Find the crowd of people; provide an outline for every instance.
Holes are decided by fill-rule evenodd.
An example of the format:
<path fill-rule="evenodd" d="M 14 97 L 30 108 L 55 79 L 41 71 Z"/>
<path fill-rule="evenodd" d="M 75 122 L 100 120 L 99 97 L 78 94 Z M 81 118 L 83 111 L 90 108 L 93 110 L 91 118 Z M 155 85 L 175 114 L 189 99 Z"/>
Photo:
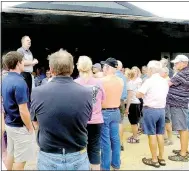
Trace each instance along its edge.
<path fill-rule="evenodd" d="M 38 62 L 33 56 L 29 49 L 31 45 L 31 41 L 28 36 L 24 36 L 21 41 L 22 47 L 16 51 L 12 51 L 4 55 L 2 61 L 4 69 L 2 73 L 2 102 L 3 106 L 2 117 L 2 133 L 6 135 L 6 139 L 7 153 L 5 163 L 7 170 L 23 170 L 27 161 L 34 159 L 35 153 L 35 138 L 39 147 L 37 170 L 119 170 L 121 163 L 120 153 L 124 151 L 123 126 L 124 117 L 128 117 L 132 130 L 132 136 L 127 139 L 127 142 L 133 144 L 141 142 L 139 136 L 142 132 L 147 135 L 149 140 L 149 146 L 152 158 L 143 158 L 142 162 L 147 165 L 157 168 L 167 165 L 164 156 L 164 145 L 171 145 L 174 143 L 172 139 L 172 131 L 178 131 L 180 140 L 180 150 L 173 149 L 174 155 L 167 157 L 172 161 L 189 162 L 189 154 L 188 150 L 189 140 L 189 69 L 188 63 L 189 59 L 184 55 L 178 55 L 173 61 L 175 73 L 173 74 L 172 70 L 168 65 L 167 59 L 149 61 L 147 65 L 142 67 L 142 74 L 138 67 L 124 68 L 122 62 L 112 57 L 93 65 L 91 57 L 85 56 L 80 56 L 75 66 L 74 66 L 73 56 L 68 52 L 62 49 L 48 56 L 49 64 L 50 69 L 45 72 L 38 70 L 36 76 L 33 75 L 33 68 Z M 75 81 L 71 76 L 75 67 L 77 68 L 79 75 Z M 35 134 L 37 129 L 37 139 Z"/>

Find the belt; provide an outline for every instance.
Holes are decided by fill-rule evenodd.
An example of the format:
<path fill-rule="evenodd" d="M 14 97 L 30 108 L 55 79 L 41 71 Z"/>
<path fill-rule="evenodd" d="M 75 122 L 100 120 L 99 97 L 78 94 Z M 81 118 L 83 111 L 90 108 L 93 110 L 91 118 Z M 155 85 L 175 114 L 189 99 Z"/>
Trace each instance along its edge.
<path fill-rule="evenodd" d="M 102 108 L 102 110 L 117 110 L 119 108 L 117 107 L 115 108 Z"/>
<path fill-rule="evenodd" d="M 59 148 L 49 149 L 40 148 L 40 150 L 46 153 L 62 154 L 67 154 L 79 152 L 81 154 L 85 153 L 86 152 L 86 148 L 82 149 L 83 150 L 79 150 L 71 149 L 67 150 L 63 148 Z"/>
<path fill-rule="evenodd" d="M 148 109 L 165 109 L 163 108 L 155 108 L 147 106 L 143 106 L 144 110 L 145 108 Z"/>
<path fill-rule="evenodd" d="M 29 72 L 25 71 L 21 73 L 27 73 L 32 74 L 32 72 Z"/>
<path fill-rule="evenodd" d="M 143 106 L 143 108 L 151 108 L 153 107 Z"/>

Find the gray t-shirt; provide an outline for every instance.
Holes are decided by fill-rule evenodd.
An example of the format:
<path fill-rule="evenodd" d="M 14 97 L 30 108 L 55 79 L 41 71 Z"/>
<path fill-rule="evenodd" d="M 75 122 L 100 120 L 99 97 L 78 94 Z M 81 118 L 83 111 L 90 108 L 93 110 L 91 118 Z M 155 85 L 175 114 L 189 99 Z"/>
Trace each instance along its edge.
<path fill-rule="evenodd" d="M 127 90 L 130 91 L 128 90 L 133 91 L 133 96 L 131 100 L 131 104 L 140 104 L 140 102 L 138 98 L 136 96 L 138 83 L 137 85 L 136 82 L 131 80 L 131 81 L 128 82 L 127 86 Z"/>
<path fill-rule="evenodd" d="M 17 52 L 22 53 L 20 54 L 24 55 L 24 60 L 28 60 L 33 61 L 33 56 L 30 50 L 27 50 L 22 47 L 18 49 Z M 25 72 L 31 72 L 29 73 L 33 72 L 33 66 L 25 66 L 24 69 Z"/>

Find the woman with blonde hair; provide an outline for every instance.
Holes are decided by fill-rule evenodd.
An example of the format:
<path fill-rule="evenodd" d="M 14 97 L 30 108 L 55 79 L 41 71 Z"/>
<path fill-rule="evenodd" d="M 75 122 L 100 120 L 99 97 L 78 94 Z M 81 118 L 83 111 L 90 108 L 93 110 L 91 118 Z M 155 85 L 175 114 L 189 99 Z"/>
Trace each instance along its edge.
<path fill-rule="evenodd" d="M 130 69 L 129 68 L 125 68 L 125 75 L 128 80 L 128 74 L 130 73 Z"/>
<path fill-rule="evenodd" d="M 133 70 L 135 74 L 135 79 L 136 77 L 135 81 L 138 87 L 139 88 L 140 88 L 142 84 L 141 73 L 140 69 L 136 66 L 132 67 L 131 70 Z"/>
<path fill-rule="evenodd" d="M 88 134 L 88 144 L 87 149 L 89 160 L 91 164 L 91 169 L 94 170 L 100 170 L 100 142 L 101 126 L 104 121 L 103 122 L 102 109 L 102 100 L 103 102 L 105 96 L 101 81 L 100 80 L 93 77 L 92 68 L 92 62 L 90 58 L 86 56 L 80 56 L 78 60 L 77 67 L 77 68 L 79 72 L 79 78 L 76 79 L 75 82 L 86 87 L 90 89 L 93 94 L 93 108 L 92 117 L 87 126 Z"/>
<path fill-rule="evenodd" d="M 140 101 L 136 96 L 136 95 L 138 88 L 137 82 L 135 81 L 137 78 L 137 76 L 133 68 L 128 74 L 128 77 L 129 81 L 127 85 L 127 89 L 128 93 L 126 108 L 126 113 L 130 122 L 132 130 L 133 135 L 132 136 L 128 138 L 127 142 L 130 143 L 139 143 L 138 132 L 138 124 L 140 120 L 141 114 L 140 105 Z"/>

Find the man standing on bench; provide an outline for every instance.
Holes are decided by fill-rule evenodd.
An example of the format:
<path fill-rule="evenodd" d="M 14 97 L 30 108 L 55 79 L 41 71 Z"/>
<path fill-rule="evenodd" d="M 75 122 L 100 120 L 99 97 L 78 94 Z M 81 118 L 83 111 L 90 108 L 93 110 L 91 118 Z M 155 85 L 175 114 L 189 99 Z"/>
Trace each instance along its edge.
<path fill-rule="evenodd" d="M 33 56 L 29 48 L 31 47 L 31 40 L 29 36 L 26 36 L 22 37 L 21 41 L 22 47 L 21 47 L 16 51 L 20 53 L 24 56 L 24 72 L 21 73 L 21 74 L 24 78 L 26 82 L 29 89 L 29 100 L 30 102 L 30 98 L 32 89 L 32 78 L 31 73 L 33 72 L 33 68 L 37 63 L 38 65 L 38 61 L 37 59 L 33 59 Z"/>

